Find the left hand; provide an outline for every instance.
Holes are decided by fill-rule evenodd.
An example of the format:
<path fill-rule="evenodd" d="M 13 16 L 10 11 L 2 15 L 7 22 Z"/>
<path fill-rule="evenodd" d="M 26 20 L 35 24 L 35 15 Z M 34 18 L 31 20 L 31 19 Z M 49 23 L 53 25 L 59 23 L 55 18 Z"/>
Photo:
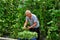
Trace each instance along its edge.
<path fill-rule="evenodd" d="M 31 29 L 30 25 L 29 27 L 28 25 L 28 29 Z"/>

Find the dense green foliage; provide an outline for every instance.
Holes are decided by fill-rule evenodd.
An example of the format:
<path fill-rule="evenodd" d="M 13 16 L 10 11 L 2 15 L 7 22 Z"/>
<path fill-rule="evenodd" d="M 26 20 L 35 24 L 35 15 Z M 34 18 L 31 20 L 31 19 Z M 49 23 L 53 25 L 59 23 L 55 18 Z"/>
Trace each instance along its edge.
<path fill-rule="evenodd" d="M 24 39 L 25 38 L 32 39 L 33 38 L 37 38 L 37 33 L 36 32 L 24 31 L 23 32 L 19 32 L 18 34 L 18 38 Z"/>
<path fill-rule="evenodd" d="M 22 31 L 22 29 L 25 19 L 25 12 L 27 9 L 31 10 L 32 13 L 36 15 L 37 15 L 38 18 L 40 22 L 40 30 L 42 34 L 42 35 L 46 37 L 46 40 L 59 40 L 60 37 L 59 36 L 60 32 L 59 34 L 57 30 L 59 30 L 60 26 L 59 28 L 60 24 L 59 26 L 60 22 L 60 0 L 26 0 L 28 1 L 20 0 L 0 0 L 0 36 L 8 35 L 10 37 L 15 38 L 19 37 L 17 36 L 18 34 L 18 32 Z"/>

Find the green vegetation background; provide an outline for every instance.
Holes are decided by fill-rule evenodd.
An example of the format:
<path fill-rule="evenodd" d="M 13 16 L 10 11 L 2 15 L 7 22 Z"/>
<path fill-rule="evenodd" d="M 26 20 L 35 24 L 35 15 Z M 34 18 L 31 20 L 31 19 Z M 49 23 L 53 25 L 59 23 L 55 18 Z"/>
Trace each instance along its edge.
<path fill-rule="evenodd" d="M 25 19 L 25 12 L 27 9 L 31 10 L 32 13 L 36 15 L 37 15 L 38 18 L 40 22 L 40 27 L 41 35 L 45 37 L 46 39 L 47 40 L 59 40 L 60 36 L 59 30 L 60 28 L 60 0 L 25 0 L 27 1 L 21 0 L 0 0 L 0 36 L 2 36 L 6 35 L 12 38 L 18 38 L 18 35 L 17 37 L 18 32 L 22 31 L 22 29 Z"/>

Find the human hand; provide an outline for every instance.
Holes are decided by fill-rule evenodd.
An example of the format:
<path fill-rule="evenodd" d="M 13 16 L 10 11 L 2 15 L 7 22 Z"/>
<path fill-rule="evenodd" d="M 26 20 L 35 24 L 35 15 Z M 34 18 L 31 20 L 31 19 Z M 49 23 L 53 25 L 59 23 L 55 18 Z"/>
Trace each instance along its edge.
<path fill-rule="evenodd" d="M 31 29 L 30 25 L 29 27 L 28 25 L 28 29 Z"/>

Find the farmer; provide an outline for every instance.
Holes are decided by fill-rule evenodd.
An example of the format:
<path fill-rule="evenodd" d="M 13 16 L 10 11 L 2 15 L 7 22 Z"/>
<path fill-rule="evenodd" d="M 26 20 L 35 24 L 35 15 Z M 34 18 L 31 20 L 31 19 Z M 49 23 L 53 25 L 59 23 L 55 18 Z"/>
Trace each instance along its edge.
<path fill-rule="evenodd" d="M 35 16 L 37 15 L 32 14 L 30 10 L 26 10 L 25 14 L 26 16 L 26 20 L 24 24 L 24 29 L 28 29 L 33 32 L 37 32 L 38 33 L 38 37 L 37 40 L 40 40 L 40 33 L 39 29 L 40 31 L 39 26 L 39 22 L 37 17 Z M 29 21 L 30 25 L 31 26 L 26 27 Z"/>

